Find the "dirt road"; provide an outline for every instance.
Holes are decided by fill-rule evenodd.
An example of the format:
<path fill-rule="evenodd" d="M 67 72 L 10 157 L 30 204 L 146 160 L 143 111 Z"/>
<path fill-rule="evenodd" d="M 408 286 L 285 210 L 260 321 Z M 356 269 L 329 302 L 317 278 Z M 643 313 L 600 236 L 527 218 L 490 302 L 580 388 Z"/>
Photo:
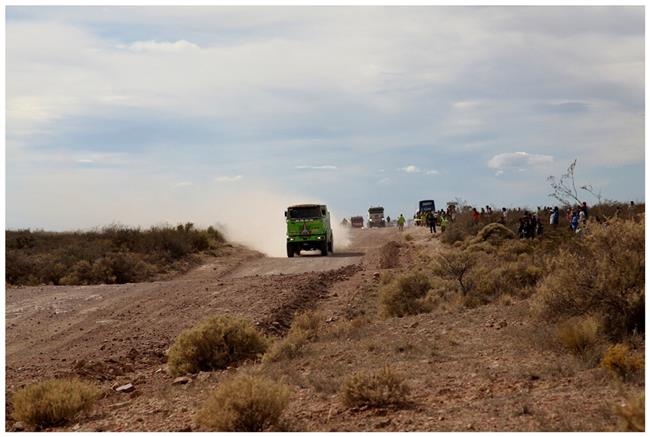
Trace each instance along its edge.
<path fill-rule="evenodd" d="M 391 230 L 373 231 L 360 230 L 353 233 L 351 246 L 325 258 L 308 253 L 296 258 L 269 258 L 243 247 L 235 246 L 227 248 L 223 256 L 211 259 L 208 263 L 177 279 L 159 282 L 115 285 L 81 286 L 48 286 L 11 288 L 6 291 L 6 356 L 8 389 L 32 379 L 70 372 L 71 362 L 89 361 L 102 362 L 109 360 L 122 362 L 124 357 L 136 355 L 135 363 L 145 365 L 162 360 L 163 353 L 180 331 L 215 313 L 243 314 L 272 331 L 287 326 L 294 311 L 313 305 L 334 282 L 346 279 L 362 264 L 368 248 L 378 245 L 391 236 Z M 101 371 L 107 366 L 97 366 Z"/>
<path fill-rule="evenodd" d="M 376 314 L 381 275 L 407 273 L 425 256 L 434 256 L 441 243 L 423 229 L 406 229 L 410 242 L 394 228 L 352 231 L 351 246 L 330 257 L 269 258 L 240 246 L 227 247 L 223 255 L 174 280 L 149 283 L 74 287 L 54 286 L 11 288 L 6 291 L 6 397 L 24 384 L 53 376 L 79 376 L 97 380 L 105 394 L 92 411 L 57 431 L 199 431 L 194 416 L 210 393 L 224 380 L 243 370 L 260 367 L 257 363 L 246 363 L 221 371 L 198 373 L 188 385 L 174 385 L 174 378 L 165 372 L 165 351 L 182 330 L 213 314 L 236 314 L 252 319 L 268 334 L 283 334 L 296 312 L 315 307 L 327 317 L 328 335 L 307 346 L 301 356 L 265 367 L 264 373 L 291 386 L 292 398 L 285 415 L 290 431 L 526 431 L 557 430 L 604 431 L 615 425 L 611 404 L 624 398 L 617 384 L 606 381 L 598 369 L 586 368 L 565 352 L 546 345 L 548 335 L 532 317 L 526 299 L 506 305 L 492 304 L 473 309 L 437 309 L 432 312 L 409 317 L 382 319 Z M 358 371 L 373 370 L 389 364 L 403 374 L 412 388 L 413 405 L 405 410 L 345 408 L 337 395 L 342 380 Z M 400 241 L 399 265 L 392 269 L 379 269 L 381 247 L 390 240 Z M 137 388 L 129 394 L 115 392 L 112 387 L 129 382 Z M 12 430 L 11 405 L 8 401 L 6 430 Z M 349 319 L 365 322 L 355 326 Z"/>

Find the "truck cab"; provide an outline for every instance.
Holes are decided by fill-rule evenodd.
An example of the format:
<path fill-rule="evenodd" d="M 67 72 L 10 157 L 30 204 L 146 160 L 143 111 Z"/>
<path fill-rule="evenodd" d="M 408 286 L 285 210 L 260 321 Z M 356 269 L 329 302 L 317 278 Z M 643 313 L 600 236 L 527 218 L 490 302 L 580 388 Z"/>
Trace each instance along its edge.
<path fill-rule="evenodd" d="M 330 223 L 330 214 L 326 205 L 312 204 L 302 204 L 288 207 L 285 212 L 285 216 L 287 225 L 287 241 L 286 245 L 288 258 L 300 254 L 300 250 L 320 250 L 322 256 L 326 256 L 330 253 L 333 253 L 333 235 Z"/>
<path fill-rule="evenodd" d="M 362 228 L 363 226 L 364 220 L 362 216 L 353 216 L 350 221 L 353 228 Z"/>
<path fill-rule="evenodd" d="M 386 227 L 386 222 L 384 216 L 384 208 L 380 206 L 375 207 L 370 207 L 368 211 L 368 228 L 377 227 Z"/>

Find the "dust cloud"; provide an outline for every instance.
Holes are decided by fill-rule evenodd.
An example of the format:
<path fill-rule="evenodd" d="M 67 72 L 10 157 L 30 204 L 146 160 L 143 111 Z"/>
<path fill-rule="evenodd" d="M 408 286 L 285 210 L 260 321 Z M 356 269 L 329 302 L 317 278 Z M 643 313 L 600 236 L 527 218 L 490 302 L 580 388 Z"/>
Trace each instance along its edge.
<path fill-rule="evenodd" d="M 162 176 L 140 177 L 136 175 L 104 174 L 100 177 L 90 177 L 84 174 L 68 173 L 54 176 L 54 181 L 42 182 L 49 189 L 26 194 L 13 200 L 9 220 L 15 228 L 45 229 L 54 231 L 89 230 L 112 224 L 146 228 L 155 225 L 176 224 L 190 222 L 202 228 L 212 225 L 222 230 L 227 239 L 259 251 L 268 256 L 286 257 L 286 225 L 284 212 L 289 205 L 303 203 L 327 204 L 331 212 L 331 220 L 334 236 L 335 251 L 345 248 L 350 242 L 349 230 L 339 224 L 341 218 L 337 218 L 335 205 L 320 198 L 293 193 L 273 186 L 270 181 L 241 181 L 234 183 L 185 185 L 178 187 L 170 186 L 169 180 Z"/>
<path fill-rule="evenodd" d="M 272 257 L 286 257 L 286 223 L 284 213 L 289 205 L 304 203 L 326 203 L 317 199 L 296 195 L 283 195 L 270 192 L 247 191 L 239 193 L 235 196 L 227 196 L 219 201 L 223 207 L 211 214 L 216 220 L 213 225 L 222 231 L 228 240 L 239 243 Z M 335 252 L 350 246 L 350 232 L 348 228 L 340 224 L 340 219 L 330 211 Z"/>

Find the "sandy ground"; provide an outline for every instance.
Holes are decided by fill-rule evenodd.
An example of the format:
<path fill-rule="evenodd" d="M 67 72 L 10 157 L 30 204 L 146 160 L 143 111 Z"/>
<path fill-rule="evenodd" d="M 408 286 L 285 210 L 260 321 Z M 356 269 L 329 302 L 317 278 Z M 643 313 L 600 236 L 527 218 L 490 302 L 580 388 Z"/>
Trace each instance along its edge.
<path fill-rule="evenodd" d="M 544 344 L 545 332 L 530 318 L 526 300 L 507 306 L 490 305 L 475 309 L 452 312 L 441 311 L 398 319 L 378 320 L 376 314 L 380 247 L 391 239 L 402 242 L 399 271 L 404 271 L 418 253 L 436 254 L 440 243 L 422 229 L 408 229 L 416 239 L 408 244 L 396 229 L 353 230 L 351 247 L 324 258 L 308 254 L 295 258 L 269 258 L 240 246 L 228 247 L 223 257 L 215 258 L 184 276 L 170 281 L 120 285 L 23 287 L 6 289 L 6 398 L 23 385 L 46 377 L 75 375 L 96 380 L 106 393 L 92 412 L 61 430 L 101 431 L 199 431 L 193 418 L 205 398 L 223 379 L 242 369 L 258 366 L 252 362 L 236 368 L 196 375 L 189 385 L 174 385 L 165 370 L 165 351 L 181 331 L 214 314 L 238 314 L 252 319 L 269 335 L 283 335 L 296 312 L 318 307 L 333 325 L 353 317 L 370 317 L 373 321 L 351 332 L 310 344 L 302 357 L 264 369 L 291 385 L 294 394 L 286 416 L 287 428 L 299 431 L 345 431 L 360 430 L 412 431 L 473 430 L 490 431 L 607 430 L 616 424 L 610 407 L 636 386 L 617 384 L 597 370 L 582 367 L 573 357 Z M 343 377 L 361 369 L 370 369 L 390 363 L 407 376 L 413 389 L 414 404 L 406 410 L 350 410 L 343 406 L 335 393 Z M 130 381 L 137 389 L 129 394 L 115 392 L 112 388 Z M 7 430 L 12 430 L 11 405 L 7 403 Z"/>

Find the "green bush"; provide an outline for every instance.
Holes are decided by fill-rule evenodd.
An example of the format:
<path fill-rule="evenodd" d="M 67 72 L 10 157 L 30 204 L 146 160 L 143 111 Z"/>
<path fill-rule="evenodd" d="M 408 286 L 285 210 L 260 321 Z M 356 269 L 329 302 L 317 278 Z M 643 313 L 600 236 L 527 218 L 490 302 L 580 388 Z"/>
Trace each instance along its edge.
<path fill-rule="evenodd" d="M 277 425 L 285 408 L 288 404 L 289 396 L 289 390 L 283 385 L 261 377 L 243 374 L 236 377 L 219 385 L 215 392 L 208 398 L 198 415 L 197 419 L 199 423 L 211 431 L 228 432 L 255 432 L 268 430 Z"/>
<path fill-rule="evenodd" d="M 216 316 L 202 322 L 193 328 L 183 331 L 176 339 L 168 352 L 168 365 L 171 373 L 177 375 L 225 368 L 229 365 L 247 359 L 254 359 L 266 351 L 267 345 L 266 339 L 255 327 L 252 323 L 246 320 L 227 316 Z"/>
<path fill-rule="evenodd" d="M 17 391 L 12 398 L 13 409 L 12 414 L 13 419 L 24 423 L 39 429 L 47 427 L 64 425 L 79 413 L 89 409 L 102 393 L 97 387 L 76 379 L 51 379 L 29 385 Z"/>

